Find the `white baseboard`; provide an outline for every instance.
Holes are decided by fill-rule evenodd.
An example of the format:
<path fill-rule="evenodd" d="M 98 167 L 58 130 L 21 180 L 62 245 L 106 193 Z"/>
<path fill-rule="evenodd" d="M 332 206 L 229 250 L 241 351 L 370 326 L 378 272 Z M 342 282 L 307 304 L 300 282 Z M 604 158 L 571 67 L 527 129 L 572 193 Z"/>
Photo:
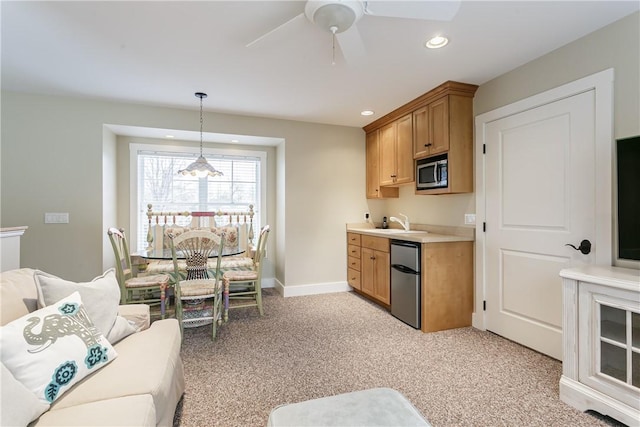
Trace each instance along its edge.
<path fill-rule="evenodd" d="M 346 281 L 342 282 L 332 282 L 312 284 L 285 286 L 276 279 L 272 279 L 272 282 L 277 290 L 283 297 L 289 297 L 313 295 L 340 292 L 347 292 L 353 290 Z M 264 284 L 267 279 L 265 279 Z"/>

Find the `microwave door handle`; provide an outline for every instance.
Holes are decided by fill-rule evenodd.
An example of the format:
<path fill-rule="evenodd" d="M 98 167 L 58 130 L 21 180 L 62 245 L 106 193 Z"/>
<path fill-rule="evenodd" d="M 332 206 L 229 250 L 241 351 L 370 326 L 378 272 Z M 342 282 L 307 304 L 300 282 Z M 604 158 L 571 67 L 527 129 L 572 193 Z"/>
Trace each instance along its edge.
<path fill-rule="evenodd" d="M 439 165 L 437 162 L 434 166 L 434 182 L 436 185 L 439 181 L 439 177 L 438 172 Z"/>

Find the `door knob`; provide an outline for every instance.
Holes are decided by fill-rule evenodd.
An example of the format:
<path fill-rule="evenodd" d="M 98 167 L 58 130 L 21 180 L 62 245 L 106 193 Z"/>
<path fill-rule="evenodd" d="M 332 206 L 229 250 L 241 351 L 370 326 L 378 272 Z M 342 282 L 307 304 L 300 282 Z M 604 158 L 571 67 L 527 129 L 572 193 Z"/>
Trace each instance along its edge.
<path fill-rule="evenodd" d="M 564 246 L 569 246 L 576 250 L 580 251 L 583 254 L 589 254 L 591 251 L 591 243 L 590 241 L 585 239 L 586 240 L 582 240 L 579 247 L 577 247 L 571 244 L 567 244 Z"/>

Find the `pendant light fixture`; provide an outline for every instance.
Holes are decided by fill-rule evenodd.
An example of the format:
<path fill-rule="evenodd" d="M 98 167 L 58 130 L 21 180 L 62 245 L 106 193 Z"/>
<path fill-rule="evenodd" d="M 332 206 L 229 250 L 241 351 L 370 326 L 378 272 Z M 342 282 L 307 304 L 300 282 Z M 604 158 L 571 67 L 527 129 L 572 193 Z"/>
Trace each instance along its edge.
<path fill-rule="evenodd" d="M 187 166 L 187 168 L 178 171 L 178 174 L 195 176 L 202 178 L 209 176 L 213 177 L 218 176 L 223 176 L 222 172 L 217 170 L 204 158 L 203 153 L 203 103 L 202 99 L 207 97 L 207 93 L 197 92 L 194 95 L 200 99 L 200 155 L 196 160 L 196 161 Z"/>

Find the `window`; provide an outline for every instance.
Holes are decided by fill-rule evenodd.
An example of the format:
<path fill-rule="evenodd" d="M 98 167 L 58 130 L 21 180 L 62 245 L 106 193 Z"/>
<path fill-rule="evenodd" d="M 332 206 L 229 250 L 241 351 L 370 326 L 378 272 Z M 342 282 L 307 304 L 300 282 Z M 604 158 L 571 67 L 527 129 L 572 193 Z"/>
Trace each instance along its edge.
<path fill-rule="evenodd" d="M 204 178 L 180 175 L 177 171 L 184 168 L 198 156 L 191 151 L 180 147 L 154 146 L 132 144 L 132 176 L 136 177 L 136 184 L 132 183 L 132 205 L 136 210 L 131 222 L 137 238 L 135 244 L 136 251 L 143 250 L 146 245 L 146 234 L 148 230 L 147 205 L 152 203 L 154 211 L 172 212 L 195 211 L 248 211 L 249 205 L 253 205 L 255 213 L 253 226 L 256 232 L 262 223 L 260 216 L 262 201 L 266 153 L 262 152 L 231 150 L 219 150 L 203 153 L 208 161 L 217 169 L 223 172 L 223 176 Z"/>

